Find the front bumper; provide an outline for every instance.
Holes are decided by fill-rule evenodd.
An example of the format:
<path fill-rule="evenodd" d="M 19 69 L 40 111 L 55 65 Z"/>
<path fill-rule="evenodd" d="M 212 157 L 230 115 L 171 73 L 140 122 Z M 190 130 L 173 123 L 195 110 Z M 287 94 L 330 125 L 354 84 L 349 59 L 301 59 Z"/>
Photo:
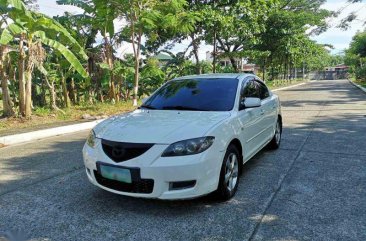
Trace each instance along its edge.
<path fill-rule="evenodd" d="M 140 156 L 130 160 L 119 163 L 116 163 L 105 155 L 101 147 L 100 141 L 97 141 L 96 147 L 92 148 L 85 144 L 83 150 L 83 157 L 87 175 L 90 182 L 99 187 L 108 191 L 118 194 L 135 197 L 166 199 L 187 199 L 202 196 L 217 190 L 222 161 L 224 153 L 215 150 L 215 145 L 211 146 L 208 150 L 200 154 L 188 156 L 174 157 L 161 157 L 161 155 L 168 145 L 155 145 L 145 153 Z M 113 185 L 107 180 L 103 180 L 98 172 L 97 163 L 103 163 L 120 167 L 130 168 L 134 170 L 135 174 L 135 180 L 132 186 L 124 188 L 118 188 L 118 182 L 112 183 Z M 178 190 L 170 188 L 173 182 L 185 182 L 187 181 L 195 181 L 194 186 L 187 187 Z M 151 188 L 151 179 L 153 183 Z M 125 190 L 129 191 L 120 191 Z"/>

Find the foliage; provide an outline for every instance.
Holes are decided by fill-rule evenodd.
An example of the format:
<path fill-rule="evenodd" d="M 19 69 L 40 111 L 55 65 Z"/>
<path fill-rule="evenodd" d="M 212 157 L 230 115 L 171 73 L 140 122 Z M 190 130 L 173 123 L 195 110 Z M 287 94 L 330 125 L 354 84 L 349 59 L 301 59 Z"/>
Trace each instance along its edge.
<path fill-rule="evenodd" d="M 366 81 L 366 31 L 362 32 L 358 32 L 353 38 L 350 44 L 349 48 L 346 52 L 346 57 L 345 55 L 346 62 L 351 68 L 351 73 L 355 75 L 356 79 L 364 81 Z"/>
<path fill-rule="evenodd" d="M 10 0 L 0 0 L 1 28 L 0 44 L 5 53 L 0 64 L 0 72 L 3 76 L 2 87 L 7 95 L 7 114 L 10 109 L 22 115 L 23 91 L 27 91 L 27 105 L 34 108 L 34 115 L 40 117 L 56 111 L 58 119 L 69 119 L 72 114 L 68 110 L 96 108 L 104 103 L 119 105 L 125 103 L 130 103 L 133 98 L 135 106 L 139 98 L 150 94 L 168 80 L 184 75 L 211 73 L 215 68 L 215 72 L 238 72 L 237 59 L 244 59 L 259 66 L 264 76 L 270 79 L 286 79 L 297 78 L 292 73 L 299 69 L 306 71 L 321 69 L 327 66 L 342 63 L 343 57 L 331 57 L 328 50 L 329 46 L 320 45 L 310 39 L 311 35 L 318 34 L 327 28 L 326 19 L 334 14 L 320 7 L 326 0 L 243 0 L 239 1 L 213 0 L 198 1 L 192 0 L 57 0 L 57 4 L 77 6 L 84 11 L 80 14 L 67 13 L 51 18 L 39 13 L 33 5 L 34 1 Z M 363 76 L 364 49 L 365 43 L 360 40 L 355 41 L 354 47 L 347 52 L 347 61 L 351 62 L 356 76 Z M 224 58 L 229 60 L 231 64 L 225 67 L 200 59 L 201 44 L 212 45 L 217 44 L 215 55 L 219 60 Z M 170 61 L 160 61 L 153 57 L 162 52 L 171 56 Z M 171 48 L 183 42 L 188 44 L 181 52 L 172 53 Z M 133 54 L 121 55 L 121 49 L 133 48 Z"/>

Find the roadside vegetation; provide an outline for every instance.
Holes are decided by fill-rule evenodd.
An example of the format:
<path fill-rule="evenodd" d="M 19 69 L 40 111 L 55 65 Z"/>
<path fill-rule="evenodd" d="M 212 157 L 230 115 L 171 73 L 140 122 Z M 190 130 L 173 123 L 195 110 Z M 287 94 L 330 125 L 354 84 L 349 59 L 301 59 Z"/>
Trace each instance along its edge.
<path fill-rule="evenodd" d="M 0 114 L 9 119 L 0 121 L 0 128 L 13 128 L 12 122 L 35 124 L 39 122 L 81 120 L 84 113 L 93 116 L 110 115 L 134 109 L 142 97 L 148 95 L 166 81 L 178 76 L 219 72 L 240 72 L 237 58 L 244 58 L 260 67 L 257 73 L 273 88 L 306 80 L 306 74 L 313 70 L 322 70 L 336 59 L 328 53 L 331 46 L 318 44 L 309 37 L 327 30 L 327 19 L 334 13 L 321 8 L 323 0 L 308 1 L 298 0 L 289 1 L 285 0 L 246 0 L 229 2 L 224 0 L 208 1 L 172 0 L 161 1 L 155 0 L 57 0 L 58 5 L 72 5 L 81 9 L 81 14 L 66 13 L 62 16 L 52 17 L 39 13 L 32 0 L 5 0 L 0 2 L 1 25 L 0 46 L 0 71 L 2 104 Z M 213 63 L 200 59 L 199 50 L 203 43 L 212 47 Z M 186 48 L 178 53 L 173 53 L 171 48 L 183 42 Z M 133 54 L 120 55 L 118 49 L 130 47 Z M 226 58 L 230 64 L 224 67 L 219 62 Z M 170 57 L 166 60 L 158 59 L 159 53 Z"/>
<path fill-rule="evenodd" d="M 120 102 L 113 104 L 107 102 L 103 103 L 87 104 L 76 105 L 68 108 L 64 108 L 59 111 L 53 111 L 48 108 L 42 107 L 36 107 L 33 111 L 32 119 L 17 118 L 13 117 L 0 119 L 0 136 L 20 132 L 34 130 L 42 128 L 48 128 L 87 121 L 102 119 L 121 113 L 131 111 L 135 109 L 132 104 L 132 100 L 124 102 Z M 2 104 L 0 102 L 0 109 Z"/>
<path fill-rule="evenodd" d="M 346 62 L 350 67 L 350 71 L 351 77 L 357 83 L 364 87 L 366 87 L 366 31 L 362 31 L 364 32 L 359 32 L 353 37 L 352 41 L 348 50 L 346 50 L 346 54 L 345 58 Z"/>

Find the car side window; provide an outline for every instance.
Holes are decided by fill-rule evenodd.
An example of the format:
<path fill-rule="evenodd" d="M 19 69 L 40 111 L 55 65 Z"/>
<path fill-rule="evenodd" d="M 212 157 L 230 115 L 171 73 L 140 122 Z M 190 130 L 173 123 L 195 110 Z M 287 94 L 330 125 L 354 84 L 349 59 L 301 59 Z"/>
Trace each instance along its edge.
<path fill-rule="evenodd" d="M 250 80 L 244 87 L 243 94 L 243 99 L 248 97 L 259 98 L 260 98 L 260 88 L 259 90 L 258 86 L 254 80 Z"/>
<path fill-rule="evenodd" d="M 256 80 L 257 87 L 258 85 L 260 99 L 262 100 L 268 98 L 270 95 L 268 88 L 262 83 L 257 81 Z"/>

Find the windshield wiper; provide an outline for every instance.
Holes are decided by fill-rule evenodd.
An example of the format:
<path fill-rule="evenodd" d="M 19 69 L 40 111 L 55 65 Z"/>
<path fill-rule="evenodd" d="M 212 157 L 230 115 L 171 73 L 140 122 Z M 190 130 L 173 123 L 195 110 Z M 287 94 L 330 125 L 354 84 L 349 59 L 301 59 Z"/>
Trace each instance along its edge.
<path fill-rule="evenodd" d="M 164 110 L 184 110 L 199 111 L 204 111 L 204 110 L 192 107 L 185 106 L 181 106 L 177 105 L 178 106 L 165 106 L 161 108 Z"/>
<path fill-rule="evenodd" d="M 141 109 L 142 108 L 156 110 L 154 109 L 158 109 L 150 105 L 142 105 L 138 108 Z"/>

